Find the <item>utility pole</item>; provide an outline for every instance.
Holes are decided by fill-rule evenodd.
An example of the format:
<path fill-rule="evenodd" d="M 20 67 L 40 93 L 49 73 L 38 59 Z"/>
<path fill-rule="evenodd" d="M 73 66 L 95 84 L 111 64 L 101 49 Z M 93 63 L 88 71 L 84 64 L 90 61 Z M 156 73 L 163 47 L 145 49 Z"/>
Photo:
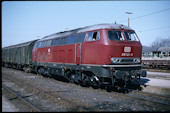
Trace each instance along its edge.
<path fill-rule="evenodd" d="M 129 14 L 134 14 L 130 12 L 126 12 L 124 13 L 128 14 L 128 27 L 130 27 L 130 21 Z"/>

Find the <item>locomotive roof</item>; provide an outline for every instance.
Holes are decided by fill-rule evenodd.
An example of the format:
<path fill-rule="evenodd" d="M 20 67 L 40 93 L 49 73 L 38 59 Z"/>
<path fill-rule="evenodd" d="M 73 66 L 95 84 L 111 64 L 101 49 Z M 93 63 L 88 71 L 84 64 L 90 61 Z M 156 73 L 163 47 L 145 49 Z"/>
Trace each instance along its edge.
<path fill-rule="evenodd" d="M 119 29 L 134 30 L 125 25 L 121 24 L 95 24 L 97 25 L 93 25 L 84 27 L 71 30 L 67 31 L 60 32 L 49 35 L 44 37 L 45 38 L 40 39 L 40 41 L 44 40 L 53 39 L 51 38 L 56 38 L 64 36 L 70 35 L 74 33 L 78 33 L 90 31 L 100 29 Z"/>
<path fill-rule="evenodd" d="M 33 40 L 31 41 L 30 41 L 18 44 L 6 47 L 2 48 L 5 49 L 7 49 L 19 47 L 27 46 L 31 44 L 33 42 L 38 40 Z"/>

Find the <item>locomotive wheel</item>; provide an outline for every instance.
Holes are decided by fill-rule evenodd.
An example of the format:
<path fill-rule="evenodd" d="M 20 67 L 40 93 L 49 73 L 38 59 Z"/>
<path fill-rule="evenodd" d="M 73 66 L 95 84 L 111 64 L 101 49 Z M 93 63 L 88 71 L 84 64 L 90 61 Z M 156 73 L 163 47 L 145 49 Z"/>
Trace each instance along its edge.
<path fill-rule="evenodd" d="M 96 89 L 100 87 L 100 82 L 96 80 L 94 76 L 93 76 L 91 77 L 90 78 L 90 83 L 93 88 Z"/>
<path fill-rule="evenodd" d="M 96 78 L 93 76 L 89 75 L 89 73 L 83 73 L 80 75 L 77 73 L 71 73 L 69 77 L 69 81 L 73 83 L 82 85 L 83 86 L 91 86 L 96 89 L 97 88 L 99 88 L 100 84 L 100 82 L 96 80 L 97 76 Z"/>
<path fill-rule="evenodd" d="M 116 80 L 116 81 L 114 85 L 114 89 L 115 87 L 118 91 L 119 90 L 126 87 L 127 84 L 126 81 L 125 81 L 121 79 L 120 80 Z"/>
<path fill-rule="evenodd" d="M 78 73 L 71 73 L 70 77 L 69 78 L 70 82 L 77 84 L 81 83 L 80 82 L 80 77 Z"/>
<path fill-rule="evenodd" d="M 89 77 L 84 73 L 82 73 L 81 78 L 82 76 L 82 81 L 80 83 L 81 86 L 89 86 Z"/>
<path fill-rule="evenodd" d="M 69 78 L 70 82 L 74 83 L 76 78 L 76 75 L 75 74 L 71 74 Z"/>
<path fill-rule="evenodd" d="M 42 67 L 41 66 L 38 70 L 38 74 L 45 77 L 48 77 L 47 73 L 49 73 L 46 71 L 48 70 Z"/>
<path fill-rule="evenodd" d="M 99 82 L 95 80 L 94 82 L 93 80 L 92 87 L 95 89 L 99 88 Z"/>

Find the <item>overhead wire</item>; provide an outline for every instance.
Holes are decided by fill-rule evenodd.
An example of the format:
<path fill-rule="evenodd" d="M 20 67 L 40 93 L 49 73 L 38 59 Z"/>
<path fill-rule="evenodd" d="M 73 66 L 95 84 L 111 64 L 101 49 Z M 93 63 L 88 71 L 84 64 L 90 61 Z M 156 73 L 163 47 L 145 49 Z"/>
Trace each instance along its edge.
<path fill-rule="evenodd" d="M 144 15 L 136 17 L 131 19 L 132 20 L 140 18 L 147 16 L 148 16 L 158 13 L 165 11 L 170 10 L 170 8 L 169 8 L 162 10 L 151 13 Z"/>
<path fill-rule="evenodd" d="M 132 18 L 129 20 L 134 20 L 140 18 L 147 16 L 148 16 L 158 13 L 163 12 L 169 10 L 170 10 L 170 8 L 166 8 L 168 9 L 165 9 L 154 12 L 140 16 Z M 139 31 L 140 33 L 146 31 L 151 31 L 161 29 L 170 28 L 170 26 L 165 26 L 167 27 L 162 27 L 151 29 Z M 123 21 L 125 21 L 124 19 Z M 122 22 L 121 20 L 120 22 Z"/>
<path fill-rule="evenodd" d="M 147 16 L 148 16 L 158 13 L 165 11 L 170 10 L 170 8 L 166 8 L 168 9 L 165 9 L 158 11 L 147 14 L 140 16 L 132 18 L 129 20 L 134 20 L 140 18 Z M 125 21 L 127 20 L 123 20 L 118 23 Z"/>
<path fill-rule="evenodd" d="M 162 27 L 151 29 L 139 31 L 140 33 L 146 31 L 150 31 L 162 29 L 170 28 L 170 26 L 165 26 L 167 27 Z"/>

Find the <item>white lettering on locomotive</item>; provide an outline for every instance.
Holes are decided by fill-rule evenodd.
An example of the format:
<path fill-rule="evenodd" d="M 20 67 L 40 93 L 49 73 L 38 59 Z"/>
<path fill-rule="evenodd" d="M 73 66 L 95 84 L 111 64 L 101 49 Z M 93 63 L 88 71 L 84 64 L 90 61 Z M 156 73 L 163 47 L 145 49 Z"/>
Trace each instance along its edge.
<path fill-rule="evenodd" d="M 121 56 L 133 56 L 133 53 L 122 53 Z"/>
<path fill-rule="evenodd" d="M 50 53 L 50 48 L 48 48 L 48 53 Z"/>

